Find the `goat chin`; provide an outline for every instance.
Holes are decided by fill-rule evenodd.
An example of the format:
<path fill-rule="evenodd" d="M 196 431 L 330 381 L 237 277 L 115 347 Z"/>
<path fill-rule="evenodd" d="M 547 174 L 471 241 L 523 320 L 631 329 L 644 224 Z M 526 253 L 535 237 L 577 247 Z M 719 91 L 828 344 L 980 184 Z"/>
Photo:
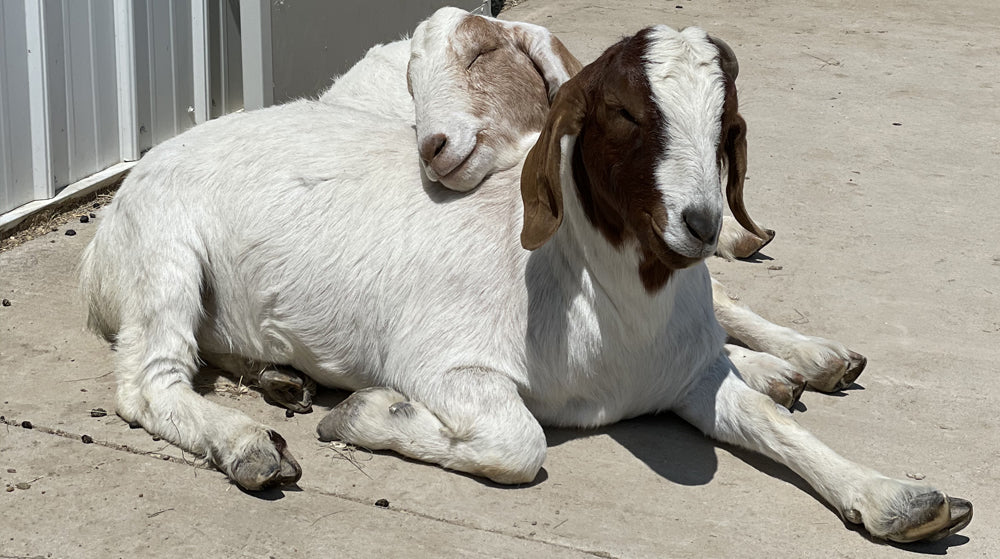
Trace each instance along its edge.
<path fill-rule="evenodd" d="M 414 33 L 408 77 L 415 100 L 415 121 L 377 103 L 401 101 L 400 43 L 371 51 L 368 72 L 397 76 L 395 83 L 350 106 L 365 72 L 348 73 L 319 101 L 307 100 L 217 119 L 161 144 L 143 158 L 125 181 L 83 257 L 81 283 L 94 327 L 117 342 L 118 415 L 210 461 L 246 489 L 296 482 L 302 472 L 280 435 L 243 414 L 207 401 L 190 386 L 201 357 L 219 364 L 249 362 L 290 366 L 322 384 L 357 391 L 320 423 L 319 435 L 401 454 L 506 483 L 530 483 L 542 466 L 547 447 L 542 425 L 594 426 L 671 408 L 709 436 L 763 453 L 798 472 L 845 520 L 863 523 L 874 536 L 892 539 L 941 538 L 969 522 L 972 505 L 927 487 L 887 478 L 841 457 L 810 435 L 768 397 L 745 384 L 743 375 L 763 375 L 762 387 L 781 386 L 780 359 L 724 350 L 725 333 L 715 318 L 712 283 L 704 263 L 676 267 L 668 245 L 658 255 L 638 229 L 699 206 L 685 198 L 680 177 L 699 169 L 707 185 L 719 176 L 717 145 L 736 159 L 745 147 L 735 102 L 735 64 L 701 29 L 650 28 L 619 43 L 578 74 L 547 30 L 472 16 L 452 9 L 440 11 Z M 429 79 L 443 79 L 414 60 L 459 68 L 485 53 L 474 41 L 507 32 L 521 54 L 524 83 L 542 107 L 497 112 L 495 146 L 522 146 L 522 139 L 542 130 L 523 163 L 490 175 L 473 193 L 453 194 L 423 176 L 413 129 L 428 101 Z M 725 312 L 768 342 L 784 339 L 735 305 Z M 708 238 L 712 226 L 691 221 L 692 234 Z M 463 107 L 485 107 L 473 99 L 457 99 Z M 496 95 L 507 83 L 485 81 Z M 598 117 L 614 119 L 607 127 L 592 126 Z M 558 86 L 547 116 L 543 107 Z M 608 107 L 611 97 L 628 106 Z M 729 179 L 742 181 L 742 166 Z"/>

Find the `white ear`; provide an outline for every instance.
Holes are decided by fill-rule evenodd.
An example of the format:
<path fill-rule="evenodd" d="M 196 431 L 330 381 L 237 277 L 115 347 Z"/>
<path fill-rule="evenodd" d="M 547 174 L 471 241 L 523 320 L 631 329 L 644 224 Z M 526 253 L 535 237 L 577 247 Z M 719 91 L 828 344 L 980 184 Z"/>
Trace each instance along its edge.
<path fill-rule="evenodd" d="M 516 44 L 527 54 L 541 74 L 546 83 L 550 102 L 554 97 L 560 86 L 567 81 L 582 69 L 582 65 L 566 48 L 559 39 L 546 28 L 536 25 L 525 23 L 508 23 L 504 22 L 513 34 Z"/>

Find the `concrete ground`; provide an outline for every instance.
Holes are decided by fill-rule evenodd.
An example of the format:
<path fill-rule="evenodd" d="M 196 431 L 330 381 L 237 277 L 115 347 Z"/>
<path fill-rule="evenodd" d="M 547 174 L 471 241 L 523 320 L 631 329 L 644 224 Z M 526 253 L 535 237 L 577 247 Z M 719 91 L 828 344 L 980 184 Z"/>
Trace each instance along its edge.
<path fill-rule="evenodd" d="M 976 504 L 975 519 L 965 531 L 936 544 L 895 546 L 870 541 L 863 532 L 849 529 L 789 471 L 761 458 L 710 442 L 672 416 L 645 417 L 594 431 L 548 430 L 550 450 L 541 481 L 529 487 L 504 488 L 388 454 L 372 454 L 317 442 L 314 426 L 340 395 L 323 393 L 316 413 L 289 417 L 248 388 L 212 376 L 200 380 L 208 397 L 244 411 L 282 432 L 305 470 L 298 488 L 253 495 L 242 492 L 218 472 L 140 430 L 131 430 L 114 415 L 112 353 L 85 330 L 75 291 L 75 266 L 103 213 L 67 237 L 63 228 L 0 255 L 0 324 L 0 558 L 16 557 L 644 557 L 896 557 L 913 554 L 1000 558 L 1000 388 L 996 355 L 1000 342 L 1000 180 L 1000 105 L 996 85 L 1000 70 L 1000 5 L 993 0 L 768 2 L 527 0 L 504 13 L 504 17 L 547 25 L 585 62 L 622 36 L 654 23 L 701 26 L 727 41 L 739 55 L 742 111 L 749 123 L 750 163 L 747 197 L 751 214 L 779 235 L 756 262 L 709 262 L 717 277 L 763 315 L 806 332 L 843 341 L 871 360 L 858 385 L 838 395 L 805 394 L 795 417 L 832 447 L 891 476 L 919 478 Z"/>

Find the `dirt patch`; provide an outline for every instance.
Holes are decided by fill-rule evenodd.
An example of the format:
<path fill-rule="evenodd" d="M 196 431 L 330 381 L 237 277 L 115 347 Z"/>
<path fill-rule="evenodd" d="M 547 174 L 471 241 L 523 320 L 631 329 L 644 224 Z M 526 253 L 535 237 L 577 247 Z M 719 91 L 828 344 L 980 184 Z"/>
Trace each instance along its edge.
<path fill-rule="evenodd" d="M 0 253 L 31 240 L 56 231 L 62 226 L 72 223 L 79 223 L 83 219 L 88 221 L 92 218 L 91 214 L 96 210 L 110 203 L 120 184 L 120 181 L 112 185 L 79 198 L 75 198 L 49 208 L 40 211 L 26 218 L 11 229 L 0 233 Z"/>

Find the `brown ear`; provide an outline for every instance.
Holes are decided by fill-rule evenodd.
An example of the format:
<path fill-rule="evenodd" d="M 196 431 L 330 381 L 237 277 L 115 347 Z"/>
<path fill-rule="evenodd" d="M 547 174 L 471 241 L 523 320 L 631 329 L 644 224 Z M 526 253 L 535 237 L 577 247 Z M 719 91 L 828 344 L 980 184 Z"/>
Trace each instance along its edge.
<path fill-rule="evenodd" d="M 527 54 L 545 81 L 550 101 L 552 101 L 561 85 L 574 76 L 582 69 L 582 65 L 568 50 L 559 39 L 546 28 L 532 24 L 520 23 L 513 23 L 511 28 L 517 45 L 523 52 Z"/>
<path fill-rule="evenodd" d="M 561 224 L 563 217 L 563 206 L 561 177 L 562 151 L 562 138 L 568 135 L 577 135 L 581 130 L 586 109 L 586 97 L 579 79 L 572 79 L 561 87 L 554 100 L 539 138 L 528 154 L 521 173 L 521 192 L 524 209 L 524 217 L 521 238 L 522 247 L 530 251 L 540 247 L 553 236 Z"/>
<path fill-rule="evenodd" d="M 743 193 L 747 164 L 746 122 L 738 112 L 738 102 L 736 96 L 735 81 L 739 72 L 739 65 L 733 50 L 721 39 L 709 36 L 708 40 L 715 45 L 719 53 L 719 64 L 727 79 L 725 107 L 722 120 L 723 134 L 725 139 L 724 154 L 727 162 L 728 174 L 726 193 L 728 202 L 734 217 L 744 228 L 753 233 L 766 243 L 773 239 L 775 231 L 762 229 L 749 216 L 743 198 Z"/>
<path fill-rule="evenodd" d="M 766 230 L 757 225 L 749 216 L 743 198 L 743 194 L 747 163 L 746 123 L 740 114 L 735 112 L 723 125 L 728 127 L 725 133 L 726 142 L 725 150 L 728 172 L 726 194 L 729 205 L 734 217 L 744 228 L 753 233 L 766 243 L 771 241 L 775 234 L 773 230 Z"/>

